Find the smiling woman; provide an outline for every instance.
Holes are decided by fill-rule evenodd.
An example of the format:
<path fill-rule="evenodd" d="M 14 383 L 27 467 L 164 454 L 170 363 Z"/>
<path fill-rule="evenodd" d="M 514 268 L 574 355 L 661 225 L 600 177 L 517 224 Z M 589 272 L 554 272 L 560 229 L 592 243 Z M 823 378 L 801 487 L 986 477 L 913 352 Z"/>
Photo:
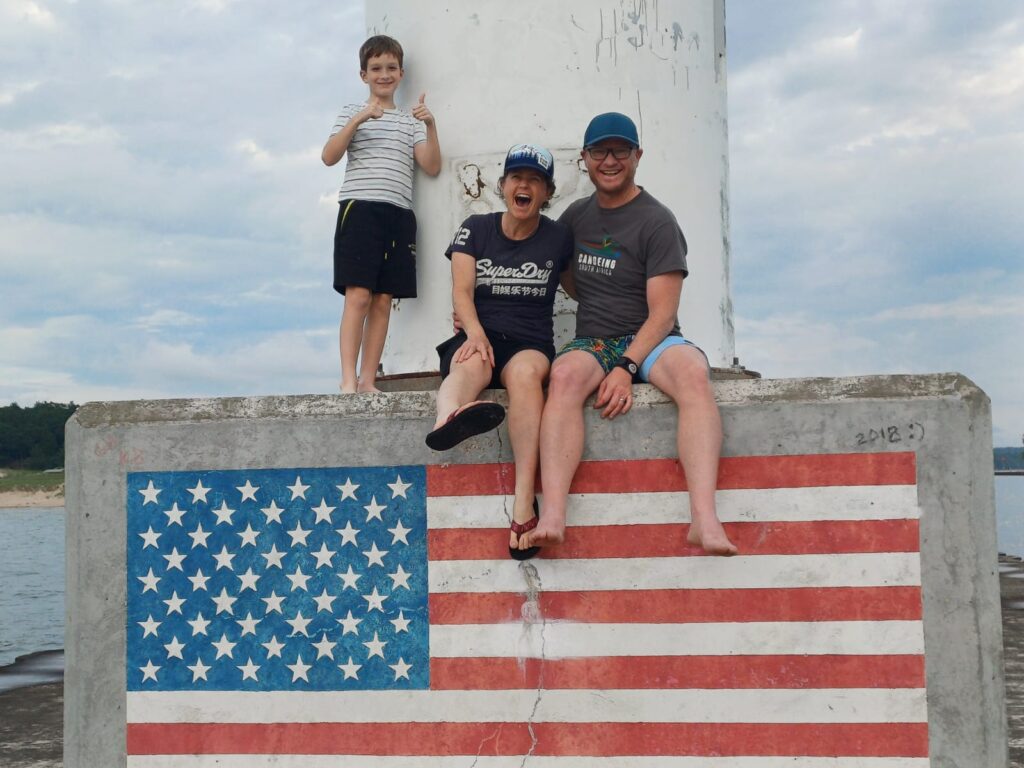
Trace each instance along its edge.
<path fill-rule="evenodd" d="M 524 560 L 538 551 L 521 546 L 520 535 L 536 526 L 538 514 L 534 491 L 543 388 L 554 354 L 552 313 L 556 289 L 566 278 L 573 247 L 569 229 L 542 215 L 555 190 L 553 157 L 547 149 L 531 144 L 517 144 L 508 151 L 499 185 L 506 211 L 470 216 L 458 230 L 446 254 L 452 261 L 453 307 L 463 330 L 437 347 L 443 381 L 437 397 L 438 411 L 434 429 L 427 437 L 428 447 L 447 451 L 465 439 L 497 427 L 504 419 L 504 409 L 496 403 L 475 400 L 484 388 L 507 388 L 509 400 L 509 434 L 516 465 L 516 484 L 509 547 L 510 557 Z"/>

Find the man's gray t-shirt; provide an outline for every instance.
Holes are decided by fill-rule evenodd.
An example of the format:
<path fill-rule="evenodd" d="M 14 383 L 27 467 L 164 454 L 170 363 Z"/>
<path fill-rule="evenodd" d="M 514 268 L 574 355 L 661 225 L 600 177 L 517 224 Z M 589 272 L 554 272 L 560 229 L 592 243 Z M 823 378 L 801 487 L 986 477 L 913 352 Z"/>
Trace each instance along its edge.
<path fill-rule="evenodd" d="M 610 209 L 599 208 L 595 194 L 571 204 L 558 220 L 571 229 L 575 245 L 572 268 L 579 307 L 577 313 L 576 337 L 617 337 L 636 333 L 648 317 L 647 280 L 652 277 L 679 270 L 685 277 L 688 273 L 686 261 L 687 246 L 684 236 L 672 212 L 642 189 L 640 194 L 624 206 Z M 676 322 L 672 333 L 679 334 L 679 327 Z"/>

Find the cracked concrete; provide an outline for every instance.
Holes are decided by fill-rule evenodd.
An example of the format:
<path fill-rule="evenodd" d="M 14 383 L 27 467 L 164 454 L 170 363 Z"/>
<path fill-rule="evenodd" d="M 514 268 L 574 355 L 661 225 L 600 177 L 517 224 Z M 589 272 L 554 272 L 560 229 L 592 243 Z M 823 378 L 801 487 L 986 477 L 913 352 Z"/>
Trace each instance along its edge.
<path fill-rule="evenodd" d="M 523 575 L 526 586 L 526 597 L 522 609 L 524 629 L 533 627 L 539 624 L 541 637 L 538 680 L 535 700 L 526 724 L 531 740 L 531 744 L 520 765 L 523 768 L 534 753 L 538 743 L 538 738 L 534 729 L 534 720 L 543 697 L 544 688 L 545 646 L 545 636 L 546 620 L 540 607 L 539 598 L 542 587 L 542 581 L 535 565 L 527 561 L 520 564 L 520 571 Z"/>

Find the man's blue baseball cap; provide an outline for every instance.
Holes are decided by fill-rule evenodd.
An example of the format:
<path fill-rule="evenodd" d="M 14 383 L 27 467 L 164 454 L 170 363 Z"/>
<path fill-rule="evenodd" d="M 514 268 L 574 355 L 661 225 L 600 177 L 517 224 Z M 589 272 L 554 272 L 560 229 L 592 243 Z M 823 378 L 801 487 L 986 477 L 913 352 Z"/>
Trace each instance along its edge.
<path fill-rule="evenodd" d="M 552 180 L 554 175 L 554 163 L 552 154 L 545 148 L 532 144 L 516 144 L 509 149 L 504 165 L 504 175 L 514 169 L 528 168 L 537 171 L 548 180 Z"/>
<path fill-rule="evenodd" d="M 620 139 L 626 141 L 636 147 L 640 146 L 636 125 L 629 117 L 621 113 L 613 112 L 607 112 L 595 116 L 590 122 L 586 130 L 583 144 L 584 148 L 590 147 L 604 140 L 611 139 Z"/>

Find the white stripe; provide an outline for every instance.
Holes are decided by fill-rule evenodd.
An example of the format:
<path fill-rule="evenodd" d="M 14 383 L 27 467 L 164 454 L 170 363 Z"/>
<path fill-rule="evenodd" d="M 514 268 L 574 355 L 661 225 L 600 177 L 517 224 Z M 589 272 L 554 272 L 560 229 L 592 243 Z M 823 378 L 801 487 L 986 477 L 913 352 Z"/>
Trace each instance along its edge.
<path fill-rule="evenodd" d="M 445 658 L 478 657 L 544 658 L 549 659 L 628 656 L 697 655 L 727 656 L 734 655 L 826 655 L 923 654 L 923 627 L 920 621 L 823 621 L 819 622 L 772 622 L 661 624 L 593 624 L 566 622 L 539 624 L 516 623 L 469 625 L 435 625 L 430 628 L 431 657 Z"/>
<path fill-rule="evenodd" d="M 524 756 L 489 757 L 470 755 L 430 757 L 343 755 L 211 755 L 201 756 L 170 755 L 166 756 L 128 756 L 127 768 L 315 768 L 345 768 L 352 765 L 361 768 L 523 768 Z M 928 758 L 870 757 L 644 757 L 529 757 L 526 768 L 929 768 Z"/>
<path fill-rule="evenodd" d="M 925 689 L 764 689 L 662 690 L 550 690 L 444 691 L 357 691 L 302 693 L 288 692 L 256 693 L 222 692 L 128 693 L 128 722 L 151 722 L 278 723 L 333 722 L 367 723 L 390 722 L 551 722 L 574 723 L 599 722 L 662 723 L 918 723 L 926 721 Z"/>
<path fill-rule="evenodd" d="M 716 493 L 717 511 L 722 522 L 757 522 L 843 520 L 914 519 L 920 518 L 916 486 L 873 486 L 722 490 Z M 569 525 L 655 524 L 689 522 L 690 515 L 688 494 L 684 492 L 573 494 L 568 501 L 567 520 Z M 475 528 L 499 526 L 510 515 L 513 496 L 491 495 L 487 496 L 441 496 L 428 498 L 428 519 L 430 528 Z"/>
<path fill-rule="evenodd" d="M 538 582 L 535 586 L 544 592 L 631 589 L 699 589 L 920 586 L 920 554 L 915 553 L 877 553 L 739 556 L 728 558 L 701 557 L 606 559 L 535 559 L 530 562 L 536 569 Z M 429 592 L 449 593 L 526 592 L 530 586 L 523 571 L 514 560 L 436 561 L 428 565 Z"/>

